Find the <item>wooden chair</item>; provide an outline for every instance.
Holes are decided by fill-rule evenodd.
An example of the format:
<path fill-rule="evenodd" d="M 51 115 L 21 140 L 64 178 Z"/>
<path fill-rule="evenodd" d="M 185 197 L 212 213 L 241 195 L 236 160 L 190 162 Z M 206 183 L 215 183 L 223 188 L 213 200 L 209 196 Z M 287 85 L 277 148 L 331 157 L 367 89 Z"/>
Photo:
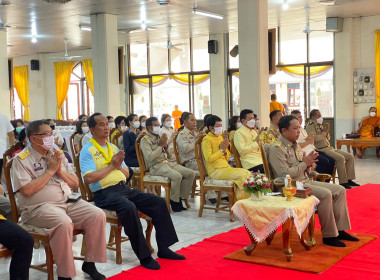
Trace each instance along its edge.
<path fill-rule="evenodd" d="M 113 139 L 111 139 L 112 142 L 111 143 L 118 147 L 119 148 L 120 148 L 118 142 L 119 137 L 122 137 L 123 136 L 123 132 L 118 132 L 114 135 Z"/>
<path fill-rule="evenodd" d="M 199 171 L 195 171 L 195 175 L 194 182 L 192 188 L 191 196 L 193 199 L 195 195 L 200 195 L 200 191 L 198 191 L 196 190 L 197 186 L 196 181 L 200 179 Z M 176 158 L 177 164 L 182 165 L 179 153 L 178 146 L 176 141 L 179 134 L 177 134 L 174 139 L 173 141 L 174 153 Z M 189 208 L 191 207 L 186 206 Z"/>
<path fill-rule="evenodd" d="M 220 211 L 224 211 L 229 212 L 230 216 L 230 221 L 232 222 L 235 220 L 234 215 L 231 209 L 233 205 L 235 200 L 234 187 L 235 187 L 233 182 L 229 180 L 218 180 L 212 179 L 206 176 L 206 170 L 202 151 L 201 144 L 204 136 L 200 136 L 195 144 L 195 154 L 199 169 L 200 175 L 201 197 L 200 207 L 198 216 L 202 218 L 203 210 L 206 209 L 212 209 L 216 212 Z M 208 190 L 212 190 L 218 193 L 217 203 L 215 207 L 206 206 L 206 198 L 205 196 Z M 221 203 L 221 194 L 222 190 L 228 194 L 229 201 L 227 205 Z"/>
<path fill-rule="evenodd" d="M 77 133 L 78 132 L 75 132 L 70 136 L 69 141 L 70 146 L 72 153 L 72 155 L 73 161 L 76 155 L 76 153 L 74 143 L 74 138 Z"/>
<path fill-rule="evenodd" d="M 81 151 L 83 147 L 82 142 L 83 137 L 84 139 L 85 134 L 84 134 L 80 137 L 79 144 L 79 151 Z"/>
<path fill-rule="evenodd" d="M 150 175 L 145 163 L 145 160 L 142 153 L 140 145 L 141 140 L 144 135 L 140 135 L 136 140 L 136 152 L 140 170 L 140 182 L 139 184 L 140 190 L 144 191 L 145 187 L 148 186 L 154 186 L 159 188 L 164 187 L 166 196 L 165 198 L 169 212 L 171 212 L 170 201 L 170 195 L 171 183 L 169 178 L 167 177 Z M 160 194 L 160 189 L 158 189 L 158 194 Z"/>
<path fill-rule="evenodd" d="M 242 168 L 241 160 L 240 159 L 240 155 L 234 144 L 233 138 L 231 142 L 230 140 L 230 150 L 234 157 L 236 167 L 238 168 Z"/>
<path fill-rule="evenodd" d="M 111 128 L 110 130 L 109 139 L 108 139 L 110 143 L 112 139 L 111 138 L 112 133 L 116 130 L 116 128 Z"/>
<path fill-rule="evenodd" d="M 106 213 L 106 221 L 111 225 L 109 240 L 107 244 L 107 248 L 116 252 L 116 264 L 122 264 L 121 245 L 122 242 L 129 241 L 129 237 L 123 237 L 121 233 L 122 231 L 122 225 L 115 211 L 105 209 L 101 209 Z M 89 202 L 93 202 L 93 194 L 90 189 L 88 184 L 84 182 L 81 175 L 81 171 L 79 163 L 79 154 L 75 159 L 77 163 L 76 174 L 78 178 L 81 191 L 82 198 Z M 153 226 L 151 218 L 144 214 L 139 211 L 138 214 L 139 218 L 145 219 L 147 223 L 146 234 L 146 241 L 149 249 L 151 253 L 154 252 L 150 242 Z"/>
<path fill-rule="evenodd" d="M 25 224 L 21 221 L 19 221 L 20 217 L 13 190 L 10 172 L 13 163 L 13 159 L 6 160 L 18 149 L 16 145 L 9 148 L 3 155 L 4 165 L 3 163 L 4 169 L 7 189 L 12 211 L 12 221 L 20 226 L 31 234 L 35 241 L 42 244 L 45 250 L 46 258 L 46 262 L 39 265 L 31 265 L 30 267 L 37 270 L 48 273 L 48 280 L 54 280 L 54 274 L 53 267 L 54 261 L 50 245 L 49 235 L 45 233 L 45 229 L 34 226 Z M 73 235 L 83 234 L 83 230 L 73 229 Z M 83 256 L 85 251 L 85 242 L 82 242 L 82 248 L 81 255 Z M 84 260 L 83 257 L 74 257 L 74 259 L 80 260 Z M 83 241 L 85 240 L 83 237 Z"/>

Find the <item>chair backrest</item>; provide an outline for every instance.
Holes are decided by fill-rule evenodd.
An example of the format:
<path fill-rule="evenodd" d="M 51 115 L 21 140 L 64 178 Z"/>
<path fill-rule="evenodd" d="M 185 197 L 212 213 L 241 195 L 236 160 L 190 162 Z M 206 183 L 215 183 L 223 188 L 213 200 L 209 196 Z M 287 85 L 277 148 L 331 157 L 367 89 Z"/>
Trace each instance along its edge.
<path fill-rule="evenodd" d="M 118 144 L 118 142 L 119 136 L 120 138 L 123 134 L 122 132 L 118 132 L 113 136 L 112 141 L 111 143 L 118 147 L 119 148 L 120 148 Z"/>
<path fill-rule="evenodd" d="M 272 180 L 274 179 L 270 168 L 269 162 L 267 158 L 269 151 L 270 145 L 264 145 L 261 143 L 260 142 L 260 147 L 263 164 L 266 177 L 270 180 Z"/>
<path fill-rule="evenodd" d="M 82 141 L 85 135 L 84 133 L 80 138 L 79 141 L 79 154 L 82 149 L 83 148 Z"/>
<path fill-rule="evenodd" d="M 136 140 L 135 145 L 136 153 L 139 165 L 140 171 L 140 176 L 142 179 L 147 171 L 148 173 L 148 170 L 146 166 L 144 157 L 142 153 L 141 146 L 141 139 L 145 136 L 141 134 L 140 134 L 138 138 Z"/>
<path fill-rule="evenodd" d="M 230 140 L 230 150 L 232 153 L 234 157 L 235 163 L 237 168 L 242 168 L 242 165 L 240 159 L 240 155 L 236 148 L 234 144 L 234 141 L 233 138 L 231 142 Z"/>
<path fill-rule="evenodd" d="M 177 164 L 181 165 L 180 154 L 179 156 L 178 146 L 176 141 L 179 134 L 179 133 L 174 137 L 173 144 L 173 148 Z"/>
<path fill-rule="evenodd" d="M 15 145 L 12 145 L 4 154 L 3 161 L 3 166 L 6 183 L 6 185 L 11 206 L 12 216 L 12 222 L 17 223 L 19 219 L 20 215 L 17 206 L 16 201 L 13 190 L 11 176 L 10 172 L 12 165 L 13 159 L 11 158 L 8 159 L 7 154 L 12 154 L 18 149 L 15 149 Z"/>
<path fill-rule="evenodd" d="M 117 129 L 115 128 L 111 128 L 110 130 L 109 137 L 109 141 L 110 143 L 112 139 L 111 138 L 112 133 Z"/>
<path fill-rule="evenodd" d="M 205 166 L 204 157 L 202 151 L 202 141 L 205 136 L 206 135 L 201 135 L 197 140 L 195 144 L 195 155 L 199 169 L 200 177 L 201 184 L 203 182 L 207 174 L 207 172 Z"/>
<path fill-rule="evenodd" d="M 69 142 L 70 142 L 70 146 L 72 153 L 72 158 L 74 159 L 76 155 L 76 153 L 74 145 L 74 138 L 77 133 L 78 132 L 74 132 L 70 137 Z"/>
<path fill-rule="evenodd" d="M 82 198 L 83 199 L 90 202 L 93 201 L 93 194 L 90 189 L 89 185 L 85 182 L 83 178 L 82 178 L 80 165 L 79 162 L 80 153 L 75 157 L 74 162 L 75 168 L 75 172 L 77 176 L 79 182 L 79 186 Z"/>
<path fill-rule="evenodd" d="M 13 153 L 16 152 L 16 151 L 21 149 L 21 144 L 18 140 L 14 145 L 12 145 L 9 149 L 4 152 L 3 157 L 3 161 L 4 163 L 8 161 L 8 160 L 12 158 Z"/>

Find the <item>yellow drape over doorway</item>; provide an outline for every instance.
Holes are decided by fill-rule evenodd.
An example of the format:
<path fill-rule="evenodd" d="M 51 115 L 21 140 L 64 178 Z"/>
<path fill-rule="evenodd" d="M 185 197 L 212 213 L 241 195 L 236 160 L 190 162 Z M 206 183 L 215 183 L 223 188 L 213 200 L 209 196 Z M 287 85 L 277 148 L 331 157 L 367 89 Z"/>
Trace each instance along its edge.
<path fill-rule="evenodd" d="M 375 57 L 376 69 L 375 76 L 376 94 L 376 102 L 377 116 L 379 116 L 380 118 L 380 30 L 376 30 L 378 31 L 375 31 Z"/>
<path fill-rule="evenodd" d="M 14 67 L 14 85 L 16 89 L 19 98 L 21 102 L 25 109 L 24 110 L 23 118 L 24 120 L 29 122 L 30 120 L 30 113 L 29 92 L 29 87 L 28 72 L 28 68 L 25 64 L 24 66 L 20 66 Z"/>
<path fill-rule="evenodd" d="M 87 85 L 89 88 L 93 96 L 94 94 L 94 87 L 93 74 L 93 70 L 92 59 L 81 60 L 83 66 L 87 83 Z"/>
<path fill-rule="evenodd" d="M 65 61 L 67 62 L 55 62 L 54 65 L 55 76 L 56 88 L 57 106 L 56 111 L 56 116 L 57 120 L 61 120 L 63 119 L 61 111 L 62 108 L 65 100 L 66 100 L 68 91 L 69 89 L 70 79 L 74 63 L 75 62 L 69 61 Z"/>

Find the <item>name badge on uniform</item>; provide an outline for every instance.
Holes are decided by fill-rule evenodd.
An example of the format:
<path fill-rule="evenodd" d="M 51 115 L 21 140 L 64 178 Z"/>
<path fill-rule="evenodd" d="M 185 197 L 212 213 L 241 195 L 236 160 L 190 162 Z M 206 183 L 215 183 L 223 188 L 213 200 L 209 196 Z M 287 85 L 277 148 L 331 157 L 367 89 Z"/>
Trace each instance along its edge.
<path fill-rule="evenodd" d="M 297 160 L 301 162 L 303 158 L 303 151 L 298 149 L 296 151 L 296 156 Z"/>
<path fill-rule="evenodd" d="M 35 171 L 43 170 L 42 164 L 38 162 L 33 164 L 34 168 L 34 172 Z"/>

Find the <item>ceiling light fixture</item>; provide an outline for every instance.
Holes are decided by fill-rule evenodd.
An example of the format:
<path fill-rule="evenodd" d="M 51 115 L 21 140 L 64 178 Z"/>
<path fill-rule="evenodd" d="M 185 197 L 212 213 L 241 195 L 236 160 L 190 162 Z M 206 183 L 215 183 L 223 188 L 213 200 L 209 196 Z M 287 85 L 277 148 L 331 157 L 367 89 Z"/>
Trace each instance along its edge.
<path fill-rule="evenodd" d="M 38 42 L 37 38 L 36 37 L 32 37 L 31 41 L 33 44 Z"/>
<path fill-rule="evenodd" d="M 71 1 L 72 0 L 42 0 L 44 1 L 51 4 L 65 4 Z"/>
<path fill-rule="evenodd" d="M 203 11 L 196 8 L 194 8 L 193 11 L 193 13 L 198 15 L 205 16 L 221 20 L 224 18 L 224 15 L 214 13 L 206 11 Z"/>
<path fill-rule="evenodd" d="M 147 28 L 146 24 L 144 23 L 146 22 L 142 22 L 141 27 L 141 29 L 146 30 Z"/>
<path fill-rule="evenodd" d="M 85 31 L 91 31 L 92 30 L 91 26 L 89 26 L 79 25 L 79 29 Z"/>
<path fill-rule="evenodd" d="M 287 0 L 284 0 L 284 2 L 282 6 L 283 10 L 287 10 L 289 7 L 289 3 L 288 5 Z"/>

